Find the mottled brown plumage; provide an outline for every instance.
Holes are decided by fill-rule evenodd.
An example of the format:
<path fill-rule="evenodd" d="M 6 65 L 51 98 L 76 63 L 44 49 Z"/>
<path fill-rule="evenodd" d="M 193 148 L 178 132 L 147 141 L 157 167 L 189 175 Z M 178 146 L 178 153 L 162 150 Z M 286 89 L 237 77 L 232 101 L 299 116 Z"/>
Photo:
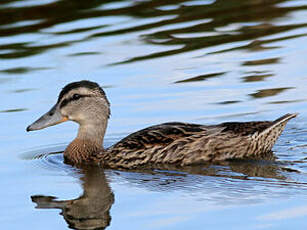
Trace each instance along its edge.
<path fill-rule="evenodd" d="M 238 122 L 230 122 L 217 125 L 208 126 L 183 123 L 167 123 L 150 127 L 139 131 L 130 135 L 111 147 L 105 150 L 104 154 L 98 155 L 101 163 L 111 167 L 133 168 L 142 166 L 160 164 L 176 164 L 182 166 L 204 163 L 210 161 L 220 161 L 232 159 L 240 159 L 256 157 L 260 157 L 271 150 L 275 142 L 283 130 L 288 120 L 296 116 L 296 114 L 288 114 L 272 122 L 271 121 L 249 122 L 242 123 Z"/>
<path fill-rule="evenodd" d="M 233 159 L 256 158 L 264 155 L 271 150 L 277 139 L 280 135 L 288 121 L 298 114 L 287 114 L 274 121 L 244 122 L 228 122 L 217 125 L 213 125 L 207 126 L 203 125 L 174 122 L 152 126 L 134 133 L 128 136 L 109 148 L 103 149 L 102 144 L 108 119 L 110 113 L 109 104 L 104 92 L 96 83 L 84 81 L 69 84 L 63 89 L 55 106 L 47 113 L 26 129 L 29 131 L 44 128 L 68 120 L 76 121 L 80 125 L 77 138 L 67 147 L 64 153 L 66 161 L 72 164 L 93 163 L 106 167 L 115 168 L 125 168 L 127 169 L 145 167 L 157 167 L 158 165 L 173 164 L 182 166 Z"/>

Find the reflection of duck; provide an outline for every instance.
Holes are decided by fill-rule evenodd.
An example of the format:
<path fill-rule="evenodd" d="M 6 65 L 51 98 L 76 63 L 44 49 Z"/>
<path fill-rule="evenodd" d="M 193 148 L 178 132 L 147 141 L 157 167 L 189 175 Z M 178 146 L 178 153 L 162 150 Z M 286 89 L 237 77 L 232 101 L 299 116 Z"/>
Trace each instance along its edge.
<path fill-rule="evenodd" d="M 71 228 L 78 229 L 103 229 L 109 225 L 111 219 L 109 211 L 114 201 L 114 196 L 105 177 L 104 171 L 96 167 L 90 167 L 92 168 L 83 169 L 84 177 L 80 179 L 84 181 L 83 186 L 84 191 L 83 195 L 76 199 L 63 201 L 54 200 L 57 198 L 50 196 L 46 196 L 36 195 L 31 197 L 33 202 L 37 204 L 36 208 L 45 209 L 56 208 L 62 210 L 61 214 L 64 218 Z"/>
<path fill-rule="evenodd" d="M 274 121 L 248 122 L 243 123 L 237 122 L 231 122 L 208 126 L 175 122 L 162 124 L 143 129 L 128 136 L 116 144 L 107 149 L 103 149 L 102 144 L 110 112 L 109 102 L 103 90 L 96 83 L 88 81 L 81 81 L 68 84 L 63 89 L 60 94 L 57 102 L 52 109 L 28 127 L 27 131 L 37 130 L 69 120 L 79 123 L 79 131 L 77 137 L 69 144 L 64 153 L 66 161 L 73 164 L 88 163 L 94 162 L 107 167 L 116 168 L 134 168 L 144 166 L 163 164 L 174 164 L 182 166 L 196 164 L 211 161 L 218 161 L 232 159 L 239 159 L 253 157 L 258 157 L 271 150 L 275 142 L 283 130 L 286 124 L 290 119 L 294 118 L 297 114 L 287 114 Z"/>

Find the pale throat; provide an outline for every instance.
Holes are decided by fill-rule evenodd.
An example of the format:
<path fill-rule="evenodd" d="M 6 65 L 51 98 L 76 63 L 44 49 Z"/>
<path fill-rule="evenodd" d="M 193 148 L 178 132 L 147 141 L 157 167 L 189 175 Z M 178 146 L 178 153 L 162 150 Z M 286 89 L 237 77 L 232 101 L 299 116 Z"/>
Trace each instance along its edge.
<path fill-rule="evenodd" d="M 102 146 L 103 144 L 104 137 L 107 126 L 107 121 L 99 121 L 101 122 L 92 123 L 80 124 L 77 137 L 75 138 L 77 139 L 85 141 L 88 141 L 96 144 Z"/>

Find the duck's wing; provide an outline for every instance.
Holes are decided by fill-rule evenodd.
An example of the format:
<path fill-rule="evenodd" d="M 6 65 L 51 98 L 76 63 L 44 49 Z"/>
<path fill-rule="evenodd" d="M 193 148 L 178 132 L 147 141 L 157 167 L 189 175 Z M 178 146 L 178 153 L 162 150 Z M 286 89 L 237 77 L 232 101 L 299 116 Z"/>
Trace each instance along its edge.
<path fill-rule="evenodd" d="M 116 150 L 114 149 L 121 150 L 119 149 L 126 150 L 139 150 L 151 148 L 155 146 L 165 146 L 171 143 L 176 140 L 198 134 L 206 132 L 216 132 L 218 128 L 209 128 L 212 126 L 206 126 L 197 124 L 193 124 L 176 122 L 172 122 L 168 123 L 165 123 L 149 127 L 136 132 L 131 134 L 109 148 L 109 150 Z"/>
<path fill-rule="evenodd" d="M 296 116 L 298 114 L 287 114 L 274 121 L 264 121 L 242 122 L 228 122 L 217 125 L 212 125 L 208 126 L 197 124 L 175 122 L 165 123 L 149 127 L 136 132 L 129 135 L 108 149 L 112 151 L 116 150 L 120 151 L 125 150 L 131 151 L 136 150 L 143 150 L 155 147 L 156 146 L 166 146 L 177 140 L 193 136 L 196 137 L 200 135 L 203 136 L 225 135 L 236 136 L 253 136 L 274 130 L 280 126 L 283 126 L 276 138 L 277 139 L 288 120 Z"/>
<path fill-rule="evenodd" d="M 273 131 L 278 131 L 279 135 L 275 136 L 278 137 L 281 133 L 281 132 L 289 120 L 297 116 L 299 114 L 295 113 L 293 114 L 286 114 L 273 121 L 265 121 L 243 122 L 226 122 L 216 126 L 219 127 L 224 127 L 223 131 L 221 132 L 226 132 L 233 133 L 237 135 L 244 136 L 257 135 L 269 133 Z"/>
<path fill-rule="evenodd" d="M 244 136 L 251 135 L 257 132 L 261 132 L 271 126 L 273 122 L 269 121 L 260 121 L 258 122 L 228 122 L 217 125 L 208 126 L 197 124 L 174 122 L 170 122 L 152 126 L 138 131 L 129 135 L 108 149 L 113 152 L 114 150 L 119 151 L 125 150 L 123 151 L 143 150 L 151 148 L 158 146 L 164 146 L 168 145 L 177 140 L 188 137 L 193 136 L 198 136 L 199 133 L 203 136 L 209 135 L 211 136 L 215 134 L 221 133 L 226 134 L 233 134 L 239 136 Z"/>
<path fill-rule="evenodd" d="M 222 132 L 225 133 L 232 133 L 237 135 L 244 136 L 251 135 L 257 132 L 259 132 L 258 133 L 263 131 L 272 125 L 274 123 L 271 121 L 256 121 L 252 122 L 228 122 L 217 125 L 217 127 L 223 127 Z"/>

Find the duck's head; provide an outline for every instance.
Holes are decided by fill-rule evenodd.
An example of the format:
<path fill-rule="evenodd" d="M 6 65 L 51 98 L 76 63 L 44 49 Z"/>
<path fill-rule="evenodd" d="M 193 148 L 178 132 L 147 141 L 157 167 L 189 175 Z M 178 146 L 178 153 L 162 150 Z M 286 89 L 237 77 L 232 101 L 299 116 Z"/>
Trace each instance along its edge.
<path fill-rule="evenodd" d="M 69 84 L 64 87 L 60 93 L 56 104 L 46 113 L 33 123 L 27 127 L 27 131 L 39 130 L 51 126 L 70 120 L 76 122 L 80 125 L 78 135 L 76 139 L 82 140 L 86 139 L 97 143 L 102 144 L 103 139 L 108 119 L 110 115 L 110 105 L 104 91 L 97 83 L 84 80 L 83 81 L 75 82 Z"/>

